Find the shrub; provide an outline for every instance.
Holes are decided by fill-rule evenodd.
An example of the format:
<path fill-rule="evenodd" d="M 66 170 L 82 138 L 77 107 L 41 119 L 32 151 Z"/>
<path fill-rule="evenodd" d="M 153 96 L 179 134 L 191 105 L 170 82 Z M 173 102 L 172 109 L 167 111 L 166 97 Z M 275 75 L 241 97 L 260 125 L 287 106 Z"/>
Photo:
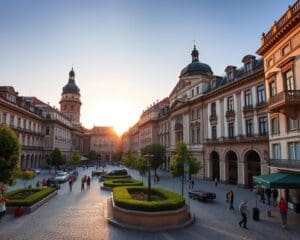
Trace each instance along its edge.
<path fill-rule="evenodd" d="M 7 206 L 30 206 L 42 199 L 50 194 L 56 190 L 53 188 L 26 188 L 24 189 L 20 189 L 10 192 L 6 193 L 5 196 L 7 199 Z"/>
<path fill-rule="evenodd" d="M 138 180 L 132 179 L 113 179 L 111 180 L 105 180 L 103 184 L 106 187 L 112 187 L 112 188 L 120 186 L 143 186 L 143 182 Z"/>
<path fill-rule="evenodd" d="M 184 206 L 185 202 L 184 198 L 179 194 L 162 189 L 158 188 L 151 188 L 152 193 L 163 196 L 164 200 L 153 200 L 149 201 L 141 200 L 136 200 L 132 198 L 130 192 L 139 192 L 137 191 L 143 192 L 147 191 L 147 187 L 117 187 L 113 189 L 113 195 L 114 201 L 116 205 L 123 208 L 132 210 L 147 211 L 147 212 L 158 211 L 175 210 L 180 208 Z"/>

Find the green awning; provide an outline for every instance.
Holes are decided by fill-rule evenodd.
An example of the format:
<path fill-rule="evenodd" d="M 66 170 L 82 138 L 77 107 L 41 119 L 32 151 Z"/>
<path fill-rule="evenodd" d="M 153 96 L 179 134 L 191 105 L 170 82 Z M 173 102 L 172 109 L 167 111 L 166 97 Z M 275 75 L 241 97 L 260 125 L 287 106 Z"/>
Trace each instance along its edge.
<path fill-rule="evenodd" d="M 253 176 L 253 178 L 254 182 L 266 188 L 289 188 L 291 189 L 300 188 L 300 175 L 296 174 L 286 173 L 271 173 L 273 174 L 269 174 L 258 176 Z"/>

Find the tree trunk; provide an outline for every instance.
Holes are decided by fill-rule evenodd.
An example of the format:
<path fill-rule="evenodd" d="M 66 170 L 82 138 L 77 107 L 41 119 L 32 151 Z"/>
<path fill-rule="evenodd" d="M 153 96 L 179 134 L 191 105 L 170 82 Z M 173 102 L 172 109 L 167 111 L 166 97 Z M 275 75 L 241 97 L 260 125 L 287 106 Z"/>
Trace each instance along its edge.
<path fill-rule="evenodd" d="M 184 178 L 182 175 L 181 182 L 181 187 L 182 197 L 184 194 L 184 180 L 183 182 Z"/>

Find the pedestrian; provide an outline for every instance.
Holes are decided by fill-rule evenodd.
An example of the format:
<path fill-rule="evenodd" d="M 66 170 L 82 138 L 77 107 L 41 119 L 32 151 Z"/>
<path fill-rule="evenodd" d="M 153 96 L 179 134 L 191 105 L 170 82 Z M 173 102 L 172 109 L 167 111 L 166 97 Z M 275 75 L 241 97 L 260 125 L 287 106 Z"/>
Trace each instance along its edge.
<path fill-rule="evenodd" d="M 282 228 L 286 229 L 287 227 L 287 212 L 288 208 L 286 203 L 282 197 L 281 198 L 278 204 L 278 208 L 281 216 L 282 226 Z"/>
<path fill-rule="evenodd" d="M 273 189 L 272 193 L 273 205 L 276 206 L 277 204 L 278 190 L 277 189 Z"/>
<path fill-rule="evenodd" d="M 226 200 L 229 204 L 229 210 L 234 210 L 233 204 L 234 200 L 234 195 L 232 190 L 231 190 L 227 193 L 226 198 Z"/>
<path fill-rule="evenodd" d="M 248 211 L 247 204 L 247 200 L 243 200 L 239 206 L 239 211 L 242 217 L 242 219 L 239 223 L 239 225 L 241 228 L 243 223 L 243 227 L 246 229 L 248 229 L 247 226 L 247 217 Z"/>
<path fill-rule="evenodd" d="M 82 177 L 81 182 L 81 191 L 82 191 L 86 190 L 84 189 L 84 185 L 85 181 L 84 182 L 84 177 Z"/>
<path fill-rule="evenodd" d="M 40 182 L 41 181 L 37 180 L 36 185 L 37 188 L 41 187 L 40 186 Z"/>
<path fill-rule="evenodd" d="M 195 183 L 193 179 L 191 181 L 191 188 L 193 191 L 194 185 Z"/>
<path fill-rule="evenodd" d="M 264 205 L 265 203 L 265 193 L 264 188 L 261 188 L 260 191 L 260 203 L 261 201 Z"/>
<path fill-rule="evenodd" d="M 3 194 L 0 194 L 0 221 L 1 223 L 4 216 L 5 216 L 6 210 L 6 199 Z"/>
<path fill-rule="evenodd" d="M 68 182 L 69 182 L 69 190 L 71 193 L 72 189 L 73 181 L 72 177 L 71 177 Z"/>
<path fill-rule="evenodd" d="M 160 180 L 160 176 L 157 174 L 156 178 L 157 176 L 157 182 L 158 184 Z"/>
<path fill-rule="evenodd" d="M 86 182 L 87 180 L 87 189 L 91 189 L 90 188 L 91 179 L 90 176 L 88 176 Z"/>
<path fill-rule="evenodd" d="M 218 179 L 217 177 L 214 179 L 215 185 L 216 188 L 218 185 Z"/>
<path fill-rule="evenodd" d="M 269 188 L 268 187 L 265 191 L 267 198 L 268 205 L 272 204 L 271 203 L 270 199 L 271 201 L 271 189 Z"/>

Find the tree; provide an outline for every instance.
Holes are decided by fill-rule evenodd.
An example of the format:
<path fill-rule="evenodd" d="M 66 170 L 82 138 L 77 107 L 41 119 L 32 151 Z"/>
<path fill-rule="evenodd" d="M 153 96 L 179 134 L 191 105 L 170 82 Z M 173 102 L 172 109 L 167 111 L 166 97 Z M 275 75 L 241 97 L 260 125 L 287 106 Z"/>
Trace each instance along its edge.
<path fill-rule="evenodd" d="M 131 151 L 132 150 L 129 150 L 123 160 L 123 164 L 127 167 L 130 168 L 134 167 L 136 158 L 134 157 Z"/>
<path fill-rule="evenodd" d="M 187 149 L 187 145 L 183 142 L 179 142 L 176 144 L 176 148 L 177 154 L 173 156 L 170 163 L 169 170 L 173 177 L 181 177 L 182 187 L 182 196 L 183 194 L 183 190 L 184 178 L 183 180 L 184 172 L 184 163 L 188 163 L 189 165 L 189 177 L 190 175 L 198 173 L 201 168 L 200 162 L 197 161 Z"/>
<path fill-rule="evenodd" d="M 21 150 L 21 147 L 18 138 L 15 133 L 12 129 L 5 125 L 1 126 L 0 127 L 0 182 L 4 183 L 5 184 L 10 184 L 14 183 L 16 178 L 17 178 L 17 174 L 19 166 Z"/>
<path fill-rule="evenodd" d="M 81 161 L 79 151 L 77 150 L 75 150 L 72 155 L 71 162 L 71 164 L 75 166 L 80 165 Z"/>
<path fill-rule="evenodd" d="M 48 164 L 55 167 L 56 168 L 61 165 L 65 164 L 66 160 L 63 156 L 59 148 L 55 148 L 50 154 L 50 155 L 47 161 Z"/>
<path fill-rule="evenodd" d="M 158 167 L 162 165 L 165 159 L 166 150 L 165 147 L 159 144 L 153 144 L 145 146 L 142 150 L 141 148 L 141 155 L 143 156 L 147 154 L 150 154 L 154 156 L 151 160 L 151 168 L 155 170 L 155 174 L 156 176 L 156 171 Z"/>
<path fill-rule="evenodd" d="M 96 160 L 97 159 L 97 155 L 96 151 L 91 150 L 88 154 L 87 158 L 90 160 Z"/>
<path fill-rule="evenodd" d="M 118 162 L 122 160 L 122 152 L 118 151 L 116 153 L 115 151 L 112 155 L 112 161 L 114 162 Z"/>

